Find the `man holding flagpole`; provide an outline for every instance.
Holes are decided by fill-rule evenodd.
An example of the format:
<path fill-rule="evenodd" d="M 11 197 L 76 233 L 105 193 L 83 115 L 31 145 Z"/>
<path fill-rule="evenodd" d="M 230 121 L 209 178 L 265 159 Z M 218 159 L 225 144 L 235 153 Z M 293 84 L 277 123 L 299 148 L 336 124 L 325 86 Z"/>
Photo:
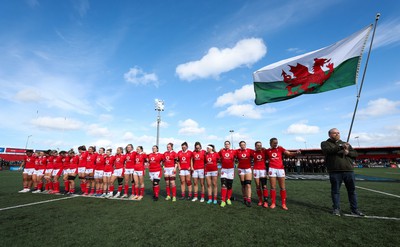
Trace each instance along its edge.
<path fill-rule="evenodd" d="M 340 133 L 338 129 L 334 128 L 329 130 L 329 139 L 321 143 L 321 148 L 326 157 L 326 163 L 329 175 L 331 186 L 331 194 L 333 206 L 333 215 L 337 216 L 341 216 L 340 207 L 340 188 L 343 181 L 347 190 L 347 191 L 350 204 L 351 214 L 357 216 L 366 216 L 358 210 L 357 197 L 355 189 L 355 178 L 353 165 L 354 159 L 358 156 L 357 151 L 355 151 L 349 143 L 343 142 L 340 138 Z"/>

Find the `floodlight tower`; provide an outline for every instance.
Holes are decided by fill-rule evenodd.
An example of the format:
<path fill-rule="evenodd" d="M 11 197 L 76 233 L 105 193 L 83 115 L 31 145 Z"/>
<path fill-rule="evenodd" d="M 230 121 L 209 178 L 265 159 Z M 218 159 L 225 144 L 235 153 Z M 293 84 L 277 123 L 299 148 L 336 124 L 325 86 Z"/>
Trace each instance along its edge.
<path fill-rule="evenodd" d="M 164 111 L 164 102 L 163 100 L 155 99 L 155 109 L 158 113 L 157 118 L 157 135 L 156 144 L 159 148 L 159 130 L 161 119 L 160 111 Z"/>

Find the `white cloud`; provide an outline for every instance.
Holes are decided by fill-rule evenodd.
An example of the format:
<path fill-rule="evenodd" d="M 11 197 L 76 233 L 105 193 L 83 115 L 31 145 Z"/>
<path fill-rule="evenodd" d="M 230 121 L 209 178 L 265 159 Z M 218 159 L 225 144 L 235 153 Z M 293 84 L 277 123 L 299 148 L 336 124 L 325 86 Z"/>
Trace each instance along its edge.
<path fill-rule="evenodd" d="M 398 143 L 398 140 L 400 140 L 400 125 L 399 125 L 395 127 L 389 127 L 385 133 L 376 133 L 378 132 L 373 133 L 359 132 L 360 133 L 355 132 L 351 134 L 351 136 L 350 143 L 351 143 L 353 147 L 357 147 L 359 142 L 361 147 L 380 146 L 393 146 L 393 143 Z M 353 137 L 358 137 L 357 140 Z"/>
<path fill-rule="evenodd" d="M 255 98 L 254 88 L 252 84 L 246 84 L 248 85 L 244 85 L 241 89 L 237 89 L 233 92 L 226 93 L 218 97 L 216 103 L 215 101 L 214 106 L 218 107 L 223 106 L 229 104 L 237 104 L 251 100 L 254 100 Z"/>
<path fill-rule="evenodd" d="M 250 38 L 248 39 L 244 39 L 237 42 L 233 48 L 227 48 L 221 49 L 214 47 L 210 48 L 207 53 L 199 60 L 177 65 L 176 72 L 180 79 L 190 81 L 197 79 L 213 77 L 216 78 L 222 73 L 227 72 L 242 66 L 250 66 L 261 59 L 266 53 L 267 49 L 261 38 Z"/>
<path fill-rule="evenodd" d="M 232 105 L 230 106 L 224 111 L 219 112 L 217 116 L 218 117 L 233 116 L 246 118 L 251 119 L 260 119 L 262 118 L 264 114 L 272 113 L 276 111 L 276 109 L 268 106 L 269 107 L 256 107 L 255 105 L 249 104 L 243 104 L 241 105 Z"/>
<path fill-rule="evenodd" d="M 92 124 L 87 127 L 87 134 L 91 136 L 100 137 L 107 137 L 111 135 L 110 131 L 105 127 L 100 127 L 100 126 L 96 124 Z"/>
<path fill-rule="evenodd" d="M 141 85 L 139 84 L 146 85 L 152 83 L 156 86 L 158 86 L 158 78 L 156 74 L 154 73 L 147 73 L 145 72 L 140 68 L 136 66 L 134 67 L 129 69 L 129 71 L 124 74 L 124 78 L 126 81 L 136 85 Z"/>
<path fill-rule="evenodd" d="M 386 115 L 395 114 L 399 112 L 400 101 L 392 101 L 385 98 L 380 98 L 378 99 L 369 101 L 367 107 L 363 109 L 359 110 L 357 114 L 361 117 L 373 117 Z"/>
<path fill-rule="evenodd" d="M 208 135 L 206 138 L 206 140 L 213 141 L 218 141 L 223 140 L 221 138 L 215 135 Z"/>
<path fill-rule="evenodd" d="M 23 102 L 38 102 L 42 100 L 43 99 L 39 92 L 36 90 L 32 88 L 26 88 L 17 92 L 14 97 L 15 100 Z"/>
<path fill-rule="evenodd" d="M 307 125 L 306 122 L 302 122 L 300 123 L 291 124 L 287 129 L 286 132 L 288 134 L 315 134 L 319 133 L 320 129 L 318 126 Z"/>
<path fill-rule="evenodd" d="M 72 119 L 60 117 L 54 117 L 56 118 L 48 117 L 38 117 L 38 118 L 31 120 L 31 124 L 38 127 L 47 129 L 60 130 L 76 130 L 81 129 L 83 125 L 80 121 Z"/>
<path fill-rule="evenodd" d="M 385 22 L 379 25 L 377 29 L 379 30 L 376 34 L 374 41 L 373 48 L 384 47 L 382 46 L 392 45 L 396 45 L 400 44 L 400 20 L 398 17 L 397 19 L 391 20 L 387 22 Z"/>
<path fill-rule="evenodd" d="M 177 132 L 181 135 L 196 135 L 201 134 L 205 132 L 205 128 L 201 127 L 199 127 L 199 124 L 195 121 L 191 119 L 188 119 L 184 121 L 179 121 L 179 126 L 182 128 Z"/>

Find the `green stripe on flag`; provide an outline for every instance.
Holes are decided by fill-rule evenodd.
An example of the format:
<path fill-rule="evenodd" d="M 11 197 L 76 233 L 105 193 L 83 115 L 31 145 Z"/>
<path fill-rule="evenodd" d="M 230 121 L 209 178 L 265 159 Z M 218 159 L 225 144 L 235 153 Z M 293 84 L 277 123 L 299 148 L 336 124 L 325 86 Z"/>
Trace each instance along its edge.
<path fill-rule="evenodd" d="M 357 56 L 352 58 L 345 61 L 335 68 L 332 74 L 328 80 L 322 85 L 314 84 L 310 84 L 310 88 L 314 89 L 311 91 L 305 91 L 298 88 L 301 86 L 293 87 L 292 90 L 294 92 L 299 89 L 298 94 L 288 96 L 288 91 L 286 88 L 287 84 L 283 81 L 267 82 L 254 82 L 254 88 L 256 97 L 255 104 L 258 105 L 286 100 L 299 96 L 303 94 L 312 94 L 324 92 L 352 85 L 356 83 L 358 66 L 361 57 Z"/>

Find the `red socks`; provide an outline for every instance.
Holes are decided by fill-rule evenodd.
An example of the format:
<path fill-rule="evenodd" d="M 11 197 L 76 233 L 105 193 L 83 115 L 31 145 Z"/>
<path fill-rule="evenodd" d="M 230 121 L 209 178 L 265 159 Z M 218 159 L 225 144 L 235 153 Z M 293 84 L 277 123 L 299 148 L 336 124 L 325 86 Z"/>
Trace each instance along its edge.
<path fill-rule="evenodd" d="M 229 199 L 229 201 L 232 196 L 233 190 L 232 189 L 228 189 L 227 192 L 227 199 Z"/>
<path fill-rule="evenodd" d="M 65 191 L 69 191 L 69 181 L 67 180 L 68 181 L 64 181 L 64 189 Z"/>
<path fill-rule="evenodd" d="M 221 189 L 221 199 L 224 203 L 226 201 L 227 193 L 227 188 L 223 187 Z"/>
<path fill-rule="evenodd" d="M 124 188 L 124 194 L 128 194 L 129 189 L 129 185 L 125 185 Z"/>
<path fill-rule="evenodd" d="M 172 196 L 175 197 L 176 197 L 176 186 L 175 186 L 171 188 L 172 190 Z"/>
<path fill-rule="evenodd" d="M 286 190 L 281 190 L 280 193 L 282 204 L 282 205 L 286 205 Z"/>
<path fill-rule="evenodd" d="M 170 187 L 168 186 L 166 186 L 166 190 L 167 196 L 170 196 Z"/>
<path fill-rule="evenodd" d="M 276 190 L 275 189 L 271 189 L 270 191 L 271 199 L 271 203 L 274 204 L 276 203 Z"/>
<path fill-rule="evenodd" d="M 268 189 L 263 189 L 263 195 L 265 202 L 267 200 L 268 196 Z"/>
<path fill-rule="evenodd" d="M 262 202 L 263 201 L 262 196 L 262 192 L 260 188 L 257 188 L 256 192 L 257 190 L 258 199 L 259 197 L 259 202 Z"/>

